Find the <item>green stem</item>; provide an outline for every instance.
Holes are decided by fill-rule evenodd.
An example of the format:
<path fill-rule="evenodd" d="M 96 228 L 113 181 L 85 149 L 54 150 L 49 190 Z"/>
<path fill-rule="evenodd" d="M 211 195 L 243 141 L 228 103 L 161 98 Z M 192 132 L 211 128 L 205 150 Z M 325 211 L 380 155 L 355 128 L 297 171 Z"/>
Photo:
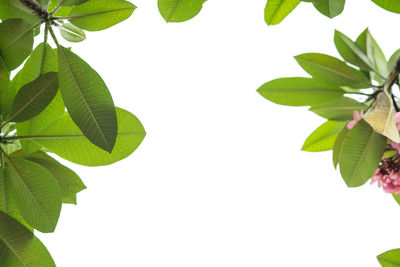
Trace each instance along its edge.
<path fill-rule="evenodd" d="M 48 36 L 48 27 L 49 27 L 47 23 L 45 25 L 44 39 L 43 44 L 43 48 L 41 62 L 40 67 L 39 74 L 40 76 L 43 72 L 44 65 L 47 48 Z"/>
<path fill-rule="evenodd" d="M 53 40 L 55 43 L 58 49 L 59 47 L 60 49 L 60 45 L 51 26 L 52 25 L 48 22 L 46 23 L 48 26 L 48 28 Z"/>

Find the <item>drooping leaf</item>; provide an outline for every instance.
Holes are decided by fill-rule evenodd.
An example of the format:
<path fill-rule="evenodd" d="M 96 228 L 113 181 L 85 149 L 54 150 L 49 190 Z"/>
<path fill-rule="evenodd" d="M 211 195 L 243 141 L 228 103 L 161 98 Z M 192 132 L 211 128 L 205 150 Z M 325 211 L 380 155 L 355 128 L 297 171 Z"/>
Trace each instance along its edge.
<path fill-rule="evenodd" d="M 106 29 L 112 26 L 121 22 L 130 17 L 133 12 L 136 8 L 136 6 L 129 2 L 124 0 L 97 0 L 95 1 L 89 1 L 81 5 L 75 7 L 70 11 L 69 15 L 70 19 L 69 21 L 76 26 L 84 30 L 91 31 L 97 31 Z"/>
<path fill-rule="evenodd" d="M 34 25 L 40 22 L 39 18 L 34 15 L 25 7 L 17 0 L 0 0 L 0 19 L 4 21 L 8 19 L 18 18 L 23 19 L 27 22 L 32 25 Z"/>
<path fill-rule="evenodd" d="M 70 23 L 64 23 L 59 27 L 61 35 L 62 35 L 65 40 L 72 42 L 80 42 L 85 40 L 86 38 L 86 36 L 83 30 L 76 26 Z"/>
<path fill-rule="evenodd" d="M 339 161 L 341 175 L 348 186 L 353 187 L 361 186 L 371 178 L 378 166 L 384 152 L 387 138 L 377 133 L 363 120 L 361 120 L 349 131 L 344 140 L 342 146 Z"/>
<path fill-rule="evenodd" d="M 339 87 L 316 79 L 296 77 L 291 78 L 279 78 L 266 83 L 257 90 L 263 97 L 275 103 L 283 105 L 298 106 L 317 105 L 342 96 L 346 92 Z"/>
<path fill-rule="evenodd" d="M 356 69 L 352 68 L 342 61 L 334 57 L 328 55 L 316 53 L 308 53 L 306 54 L 299 55 L 295 57 L 295 58 L 302 68 L 315 78 L 321 79 L 334 84 L 342 86 L 347 86 L 361 88 L 369 88 L 369 82 L 361 72 Z"/>
<path fill-rule="evenodd" d="M 117 121 L 115 109 L 112 98 L 102 78 L 84 61 L 75 54 L 67 49 L 60 47 L 58 48 L 59 76 L 59 87 L 66 107 L 72 119 L 90 141 L 99 147 L 111 153 L 114 146 L 117 134 Z"/>
<path fill-rule="evenodd" d="M 17 221 L 6 214 L 0 211 L 0 246 L 1 264 L 5 267 L 15 267 L 19 266 L 30 267 L 56 267 L 56 266 L 48 251 L 42 243 L 27 229 Z"/>
<path fill-rule="evenodd" d="M 336 168 L 340 160 L 341 155 L 343 146 L 343 141 L 344 143 L 345 138 L 349 131 L 347 127 L 343 127 L 341 131 L 339 133 L 335 141 L 333 148 L 333 153 L 332 155 L 334 167 Z"/>
<path fill-rule="evenodd" d="M 399 129 L 397 129 L 395 115 L 396 111 L 393 104 L 392 100 L 390 96 L 385 89 L 384 91 L 378 94 L 375 101 L 371 107 L 368 111 L 363 117 L 365 121 L 369 123 L 372 128 L 377 132 L 389 138 L 398 144 L 400 141 Z"/>
<path fill-rule="evenodd" d="M 366 54 L 362 50 L 362 49 L 349 38 L 345 35 L 339 31 L 335 30 L 334 41 L 337 49 L 339 53 L 342 57 L 344 59 L 348 62 L 354 65 L 359 67 L 364 70 L 375 71 L 373 64 Z"/>
<path fill-rule="evenodd" d="M 61 209 L 62 200 L 60 188 L 52 174 L 42 166 L 27 160 L 10 156 L 6 162 L 6 170 L 10 178 L 13 189 L 15 193 L 15 198 L 19 209 L 25 220 L 36 229 L 42 232 L 53 232 L 57 224 Z"/>
<path fill-rule="evenodd" d="M 334 121 L 329 121 L 329 120 L 323 124 L 314 131 L 306 140 L 302 148 L 303 151 L 315 152 L 331 150 L 332 149 L 336 139 L 339 132 L 344 126 L 346 122 Z"/>
<path fill-rule="evenodd" d="M 320 116 L 330 120 L 351 120 L 353 117 L 353 113 L 355 110 L 359 111 L 362 109 L 366 110 L 367 106 L 351 98 L 345 97 L 340 97 L 342 98 L 337 98 L 330 101 L 324 103 L 310 107 L 310 111 L 314 112 Z"/>
<path fill-rule="evenodd" d="M 29 156 L 25 158 L 40 165 L 45 168 L 52 173 L 52 174 L 56 179 L 61 190 L 63 199 L 69 197 L 73 197 L 79 192 L 86 188 L 82 181 L 76 173 L 70 169 L 60 163 L 45 153 L 41 151 L 37 151 L 29 155 Z"/>
<path fill-rule="evenodd" d="M 166 22 L 182 22 L 191 19 L 197 15 L 201 10 L 203 5 L 206 0 L 158 0 L 158 8 L 160 13 Z"/>
<path fill-rule="evenodd" d="M 278 24 L 289 14 L 295 9 L 300 2 L 301 1 L 295 0 L 268 0 L 265 8 L 264 15 L 265 20 L 268 25 L 274 25 Z"/>
<path fill-rule="evenodd" d="M 39 132 L 35 134 L 34 139 L 49 151 L 54 153 L 65 159 L 78 164 L 89 166 L 94 166 L 107 165 L 127 157 L 139 146 L 145 135 L 144 128 L 138 119 L 132 114 L 122 109 L 117 108 L 117 114 L 119 129 L 115 147 L 111 154 L 97 147 L 87 140 L 81 132 L 75 125 L 67 113 L 61 118 Z"/>
<path fill-rule="evenodd" d="M 394 249 L 389 251 L 388 251 L 381 254 L 377 256 L 377 258 L 382 267 L 396 267 L 400 266 L 400 249 Z"/>
<path fill-rule="evenodd" d="M 9 74 L 4 62 L 0 55 L 0 114 L 2 114 L 4 118 L 5 117 L 7 116 L 12 101 L 13 95 L 11 91 L 11 84 Z"/>
<path fill-rule="evenodd" d="M 8 71 L 11 71 L 18 67 L 30 54 L 32 52 L 33 44 L 33 27 L 22 19 L 10 19 L 0 23 L 0 55 L 3 59 Z"/>
<path fill-rule="evenodd" d="M 332 18 L 340 14 L 341 14 L 344 9 L 345 4 L 345 0 L 313 0 L 314 7 L 321 13 L 330 18 Z"/>
<path fill-rule="evenodd" d="M 26 121 L 34 117 L 44 110 L 50 103 L 56 95 L 58 90 L 58 80 L 57 73 L 53 72 L 49 72 L 42 75 L 32 82 L 23 86 L 18 92 L 15 98 L 11 107 L 10 120 L 16 122 L 21 122 Z"/>
<path fill-rule="evenodd" d="M 400 2 L 399 2 L 396 0 L 372 0 L 372 2 L 373 2 L 379 6 L 389 11 L 396 13 L 400 13 Z"/>

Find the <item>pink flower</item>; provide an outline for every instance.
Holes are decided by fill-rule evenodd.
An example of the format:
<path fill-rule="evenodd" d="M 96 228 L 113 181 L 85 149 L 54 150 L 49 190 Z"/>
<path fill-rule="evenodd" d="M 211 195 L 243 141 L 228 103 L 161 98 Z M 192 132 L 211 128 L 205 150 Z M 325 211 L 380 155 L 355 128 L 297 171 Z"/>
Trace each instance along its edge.
<path fill-rule="evenodd" d="M 349 130 L 353 128 L 362 118 L 363 114 L 363 110 L 361 110 L 360 114 L 356 109 L 353 113 L 353 120 L 348 123 L 347 126 L 347 127 Z M 399 114 L 399 118 L 400 120 L 400 116 Z"/>
<path fill-rule="evenodd" d="M 400 130 L 400 112 L 398 112 L 395 114 L 395 118 L 397 122 L 396 123 L 398 130 Z"/>

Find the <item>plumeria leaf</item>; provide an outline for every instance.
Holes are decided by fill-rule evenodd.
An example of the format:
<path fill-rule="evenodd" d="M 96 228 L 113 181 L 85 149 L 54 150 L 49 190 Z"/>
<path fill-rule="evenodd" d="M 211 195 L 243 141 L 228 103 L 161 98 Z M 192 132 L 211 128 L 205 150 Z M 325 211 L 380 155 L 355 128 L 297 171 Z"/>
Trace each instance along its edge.
<path fill-rule="evenodd" d="M 339 132 L 344 126 L 346 122 L 334 121 L 329 121 L 329 120 L 323 124 L 312 133 L 306 140 L 302 148 L 303 151 L 315 152 L 331 150 L 333 147 L 336 139 Z"/>
<path fill-rule="evenodd" d="M 380 161 L 385 150 L 387 138 L 374 131 L 364 120 L 360 120 L 348 133 L 343 142 L 339 159 L 340 171 L 344 180 L 349 187 L 354 187 L 361 186 L 370 179 L 378 167 Z"/>
<path fill-rule="evenodd" d="M 359 111 L 363 109 L 365 110 L 367 107 L 363 104 L 351 98 L 345 97 L 340 97 L 342 98 L 337 98 L 327 102 L 318 105 L 314 105 L 310 107 L 310 111 L 314 112 L 320 116 L 330 120 L 351 120 L 353 116 L 353 111 L 355 110 Z"/>
<path fill-rule="evenodd" d="M 265 20 L 268 25 L 274 25 L 278 24 L 288 15 L 295 9 L 300 2 L 299 0 L 268 0 L 265 9 L 264 14 Z"/>
<path fill-rule="evenodd" d="M 396 13 L 400 13 L 400 2 L 391 0 L 372 0 L 372 2 L 373 2 L 379 6 L 389 11 Z"/>
<path fill-rule="evenodd" d="M 257 90 L 263 97 L 275 103 L 283 105 L 298 106 L 304 106 L 321 104 L 330 100 L 341 97 L 346 92 L 338 86 L 318 80 L 310 78 L 293 77 L 291 78 L 279 78 L 266 83 Z"/>
<path fill-rule="evenodd" d="M 15 69 L 29 56 L 32 51 L 33 45 L 33 27 L 22 19 L 10 19 L 0 23 L 0 55 L 4 61 L 9 72 Z"/>
<path fill-rule="evenodd" d="M 400 249 L 394 249 L 389 251 L 388 251 L 381 254 L 377 256 L 377 258 L 382 267 L 395 267 L 400 266 Z"/>
<path fill-rule="evenodd" d="M 18 18 L 23 19 L 27 22 L 32 25 L 34 25 L 40 22 L 40 19 L 34 15 L 25 7 L 17 0 L 0 0 L 0 19 L 4 21 L 8 19 Z"/>
<path fill-rule="evenodd" d="M 344 143 L 345 138 L 349 131 L 347 127 L 343 127 L 337 136 L 333 148 L 333 155 L 332 153 L 334 167 L 336 168 L 340 160 L 342 150 L 343 146 L 343 141 Z"/>
<path fill-rule="evenodd" d="M 75 6 L 80 5 L 88 1 L 89 0 L 65 0 L 62 4 L 62 6 Z"/>
<path fill-rule="evenodd" d="M 114 104 L 110 93 L 101 77 L 84 61 L 74 53 L 63 47 L 58 47 L 59 77 L 59 87 L 66 107 L 72 119 L 91 142 L 101 148 L 110 153 L 114 146 L 117 134 L 117 119 Z"/>
<path fill-rule="evenodd" d="M 136 6 L 129 2 L 124 0 L 97 0 L 95 1 L 89 1 L 81 5 L 74 7 L 70 12 L 68 16 L 70 17 L 69 21 L 76 26 L 82 29 L 89 31 L 97 31 L 106 29 L 112 26 L 121 22 L 130 17 L 133 12 L 136 8 Z"/>
<path fill-rule="evenodd" d="M 400 205 L 400 195 L 398 195 L 395 193 L 392 194 L 392 195 L 397 203 Z"/>
<path fill-rule="evenodd" d="M 201 11 L 203 4 L 206 0 L 158 0 L 158 8 L 160 13 L 166 22 L 182 22 L 191 19 L 197 15 Z"/>
<path fill-rule="evenodd" d="M 392 99 L 386 90 L 385 90 L 377 95 L 376 99 L 368 111 L 363 117 L 365 121 L 369 123 L 372 128 L 377 132 L 389 138 L 395 142 L 400 144 L 400 139 L 399 130 L 397 129 L 395 115 L 396 111 L 394 107 Z"/>
<path fill-rule="evenodd" d="M 74 196 L 66 197 L 63 198 L 62 202 L 65 204 L 72 204 L 77 205 L 77 198 L 75 194 Z"/>
<path fill-rule="evenodd" d="M 315 78 L 321 79 L 334 84 L 342 86 L 347 86 L 361 88 L 369 88 L 369 82 L 366 78 L 361 72 L 356 69 L 352 68 L 342 61 L 334 57 L 328 55 L 316 53 L 308 53 L 306 54 L 299 55 L 295 57 L 295 58 L 302 68 L 312 76 Z"/>
<path fill-rule="evenodd" d="M 2 114 L 4 118 L 5 117 L 7 116 L 12 101 L 13 95 L 11 91 L 11 83 L 8 71 L 4 62 L 0 55 L 0 114 Z"/>
<path fill-rule="evenodd" d="M 399 49 L 395 51 L 390 58 L 388 62 L 388 70 L 390 71 L 396 66 L 396 62 L 397 60 L 400 56 L 400 49 Z"/>
<path fill-rule="evenodd" d="M 330 18 L 332 18 L 342 13 L 344 9 L 345 4 L 345 0 L 313 0 L 314 7 L 321 13 Z"/>
<path fill-rule="evenodd" d="M 63 23 L 65 24 L 61 24 L 61 26 L 59 28 L 61 34 L 64 39 L 71 42 L 80 42 L 85 40 L 86 38 L 86 36 L 83 30 L 76 26 L 70 23 Z"/>
<path fill-rule="evenodd" d="M 70 7 L 65 6 L 61 6 L 56 12 L 54 15 L 55 16 L 63 17 L 67 17 L 71 10 L 72 10 L 72 6 Z M 58 2 L 56 0 L 52 0 L 48 8 L 48 10 L 53 10 L 57 5 L 58 7 Z"/>
<path fill-rule="evenodd" d="M 27 229 L 17 221 L 8 215 L 0 211 L 0 261 L 2 266 L 9 267 L 13 266 L 36 267 L 40 266 L 53 267 L 57 267 L 44 245 L 34 236 L 32 232 Z"/>

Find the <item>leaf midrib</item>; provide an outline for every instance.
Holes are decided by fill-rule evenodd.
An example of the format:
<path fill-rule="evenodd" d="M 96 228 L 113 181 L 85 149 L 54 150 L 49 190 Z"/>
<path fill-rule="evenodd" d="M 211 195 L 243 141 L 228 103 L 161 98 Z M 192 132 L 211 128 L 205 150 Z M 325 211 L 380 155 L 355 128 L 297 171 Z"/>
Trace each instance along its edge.
<path fill-rule="evenodd" d="M 23 260 L 15 250 L 6 240 L 1 234 L 0 232 L 0 237 L 1 239 L 6 245 L 13 253 L 18 259 L 21 264 L 23 264 L 23 266 L 28 267 L 29 267 L 29 266 L 25 264 Z"/>

